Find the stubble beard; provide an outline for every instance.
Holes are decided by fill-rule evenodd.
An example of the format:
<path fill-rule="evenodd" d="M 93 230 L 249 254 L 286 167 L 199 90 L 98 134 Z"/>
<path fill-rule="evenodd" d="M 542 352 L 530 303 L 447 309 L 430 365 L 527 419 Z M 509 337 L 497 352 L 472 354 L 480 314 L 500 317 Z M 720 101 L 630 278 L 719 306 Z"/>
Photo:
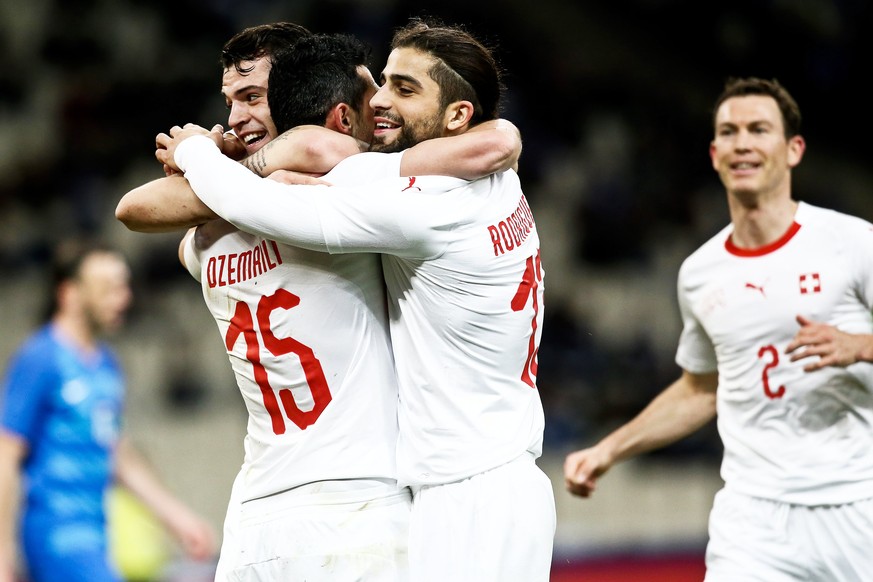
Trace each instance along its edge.
<path fill-rule="evenodd" d="M 384 153 L 393 153 L 402 151 L 424 141 L 443 136 L 442 126 L 441 128 L 442 112 L 428 119 L 412 123 L 404 123 L 401 127 L 396 139 L 387 143 L 374 139 L 368 151 Z"/>

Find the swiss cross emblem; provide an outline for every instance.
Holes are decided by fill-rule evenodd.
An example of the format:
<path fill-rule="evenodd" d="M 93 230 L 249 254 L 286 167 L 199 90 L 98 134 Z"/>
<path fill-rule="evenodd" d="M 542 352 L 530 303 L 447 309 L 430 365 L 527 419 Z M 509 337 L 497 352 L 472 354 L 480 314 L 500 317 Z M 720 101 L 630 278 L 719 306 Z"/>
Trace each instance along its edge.
<path fill-rule="evenodd" d="M 800 293 L 802 294 L 821 293 L 821 278 L 819 273 L 806 273 L 799 276 Z"/>

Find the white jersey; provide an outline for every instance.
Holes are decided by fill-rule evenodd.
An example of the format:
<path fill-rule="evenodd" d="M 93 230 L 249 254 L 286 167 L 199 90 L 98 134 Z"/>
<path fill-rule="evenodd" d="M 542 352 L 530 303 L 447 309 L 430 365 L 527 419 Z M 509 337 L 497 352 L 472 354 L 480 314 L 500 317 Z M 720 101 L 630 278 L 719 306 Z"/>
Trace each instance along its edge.
<path fill-rule="evenodd" d="M 355 188 L 316 186 L 289 186 L 258 178 L 237 164 L 225 160 L 207 137 L 187 138 L 176 150 L 176 159 L 198 196 L 217 213 L 242 229 L 292 244 L 333 253 L 381 252 L 388 293 L 392 342 L 400 385 L 398 467 L 400 484 L 429 485 L 456 481 L 509 462 L 527 452 L 537 458 L 541 453 L 544 423 L 542 406 L 536 386 L 537 353 L 543 320 L 543 275 L 536 226 L 515 172 L 509 171 L 471 182 L 438 176 L 394 178 Z M 377 163 L 396 176 L 400 155 L 360 154 L 338 166 L 337 173 L 357 163 L 372 175 Z"/>
<path fill-rule="evenodd" d="M 248 501 L 316 481 L 366 478 L 395 479 L 396 407 L 398 395 L 388 332 L 386 300 L 378 255 L 365 254 L 333 256 L 284 245 L 259 236 L 236 231 L 218 238 L 208 249 L 196 250 L 191 239 L 185 251 L 187 268 L 202 285 L 205 300 L 217 324 L 249 414 L 239 501 Z M 243 190 L 236 194 L 245 199 Z"/>
<path fill-rule="evenodd" d="M 858 218 L 800 203 L 791 229 L 780 241 L 755 251 L 745 251 L 730 244 L 731 227 L 726 228 L 686 259 L 680 270 L 678 284 L 679 302 L 684 324 L 675 361 L 684 369 L 694 373 L 718 372 L 717 408 L 719 432 L 725 448 L 721 474 L 727 487 L 751 496 L 804 505 L 840 504 L 873 497 L 873 365 L 860 362 L 846 368 L 830 367 L 810 373 L 802 371 L 807 361 L 791 362 L 784 350 L 798 330 L 797 315 L 830 324 L 847 333 L 873 333 L 873 225 Z"/>

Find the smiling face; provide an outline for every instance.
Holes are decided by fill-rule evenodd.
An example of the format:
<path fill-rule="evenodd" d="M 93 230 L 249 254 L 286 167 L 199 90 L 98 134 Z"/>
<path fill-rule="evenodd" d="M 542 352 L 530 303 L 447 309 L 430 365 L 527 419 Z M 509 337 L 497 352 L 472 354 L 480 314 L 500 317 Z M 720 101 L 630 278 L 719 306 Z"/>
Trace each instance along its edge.
<path fill-rule="evenodd" d="M 428 74 L 434 62 L 432 57 L 413 48 L 400 48 L 392 51 L 381 77 L 382 85 L 370 102 L 375 114 L 375 130 L 370 150 L 382 152 L 398 152 L 422 141 L 444 135 L 446 129 L 444 109 L 440 106 L 440 87 Z"/>
<path fill-rule="evenodd" d="M 225 69 L 222 80 L 222 92 L 229 110 L 228 125 L 245 144 L 247 156 L 254 153 L 279 134 L 272 120 L 267 98 L 267 90 L 270 66 L 269 57 L 262 57 L 251 61 L 243 61 L 239 67 L 244 71 L 251 69 L 248 73 L 241 73 L 235 66 Z"/>
<path fill-rule="evenodd" d="M 713 167 L 718 173 L 722 182 L 729 193 L 740 198 L 790 196 L 790 170 L 800 162 L 805 146 L 801 136 L 786 138 L 783 120 L 779 107 L 773 97 L 762 95 L 745 95 L 728 98 L 718 108 L 715 119 L 715 136 L 710 146 L 710 155 Z"/>

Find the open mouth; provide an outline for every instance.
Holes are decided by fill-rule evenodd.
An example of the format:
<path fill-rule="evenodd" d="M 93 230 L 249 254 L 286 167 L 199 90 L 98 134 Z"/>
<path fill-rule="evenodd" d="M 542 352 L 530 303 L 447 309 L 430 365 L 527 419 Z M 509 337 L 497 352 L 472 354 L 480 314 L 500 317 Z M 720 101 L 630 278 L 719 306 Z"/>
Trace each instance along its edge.
<path fill-rule="evenodd" d="M 267 134 L 267 132 L 253 132 L 244 135 L 242 139 L 247 149 L 250 150 L 254 148 L 257 149 L 258 145 L 263 141 Z"/>
<path fill-rule="evenodd" d="M 386 134 L 401 127 L 401 124 L 384 117 L 377 117 L 375 120 L 375 124 L 374 135 L 378 136 Z"/>

